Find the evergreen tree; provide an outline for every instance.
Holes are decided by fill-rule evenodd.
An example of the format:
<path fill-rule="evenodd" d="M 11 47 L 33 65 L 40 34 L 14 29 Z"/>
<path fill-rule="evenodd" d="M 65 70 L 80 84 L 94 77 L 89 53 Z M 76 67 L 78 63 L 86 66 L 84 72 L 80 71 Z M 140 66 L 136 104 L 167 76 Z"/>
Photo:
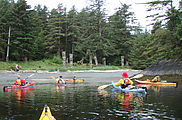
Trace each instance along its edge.
<path fill-rule="evenodd" d="M 90 22 L 88 18 L 89 18 L 89 15 L 88 8 L 84 8 L 86 9 L 82 9 L 80 13 L 78 13 L 77 17 L 79 22 L 78 23 L 78 28 L 79 26 L 77 40 L 75 43 L 75 52 L 73 52 L 79 55 L 78 58 L 78 59 L 82 59 L 82 58 L 86 59 L 88 56 L 88 50 L 91 44 L 90 44 L 88 39 L 86 38 L 88 37 L 90 33 L 89 32 L 89 26 Z"/>
<path fill-rule="evenodd" d="M 66 50 L 66 42 L 67 42 L 65 38 L 66 34 L 65 31 L 66 17 L 65 12 L 65 8 L 63 8 L 62 4 L 59 4 L 57 9 L 52 9 L 51 13 L 48 20 L 48 33 L 47 37 L 46 42 L 47 53 L 52 56 L 52 55 L 56 55 L 56 56 L 60 57 L 61 51 L 62 50 Z"/>
<path fill-rule="evenodd" d="M 77 15 L 78 17 L 77 13 L 78 14 L 75 8 L 75 6 L 71 7 L 73 8 L 68 12 L 67 19 L 67 23 L 66 21 L 67 25 L 67 32 L 66 30 L 67 35 L 67 39 L 69 44 L 67 45 L 69 49 L 65 50 L 69 53 L 73 53 L 75 50 L 75 43 L 77 42 L 79 34 L 78 18 Z"/>
<path fill-rule="evenodd" d="M 23 60 L 27 61 L 29 56 L 31 53 L 31 48 L 33 41 L 31 33 L 31 27 L 32 29 L 30 18 L 30 6 L 28 5 L 27 4 L 25 0 L 18 0 L 14 7 L 13 11 L 13 17 L 12 15 L 13 20 L 14 24 L 13 22 L 12 31 L 13 31 L 12 34 L 11 50 L 11 55 L 12 59 L 17 60 Z"/>
<path fill-rule="evenodd" d="M 41 16 L 39 15 L 39 11 L 32 10 L 34 11 L 31 12 L 31 16 L 30 18 L 32 25 L 31 34 L 33 38 L 32 49 L 32 54 L 30 54 L 30 58 L 33 60 L 40 60 L 44 58 L 46 56 L 44 55 L 45 49 L 44 45 L 45 43 L 45 38 L 44 36 L 45 30 L 43 30 L 43 26 Z"/>
<path fill-rule="evenodd" d="M 124 4 L 121 3 L 121 5 L 117 10 L 115 14 L 109 17 L 109 20 L 110 38 L 114 44 L 115 54 L 113 54 L 114 61 L 113 62 L 118 65 L 120 60 L 120 56 L 125 56 L 125 57 L 127 61 L 128 56 L 128 52 L 130 48 L 130 43 L 129 45 L 131 38 L 132 40 L 132 36 L 130 32 L 132 31 L 133 27 L 131 25 L 133 21 L 134 23 L 134 13 L 128 11 L 129 7 L 128 5 Z M 117 58 L 117 59 L 114 58 L 118 57 Z"/>
<path fill-rule="evenodd" d="M 0 49 L 0 60 L 6 61 L 5 60 L 6 52 L 8 40 L 8 33 L 9 29 L 12 25 L 12 18 L 11 20 L 12 13 L 11 13 L 12 11 L 14 2 L 11 3 L 7 0 L 0 0 L 0 44 L 1 42 Z"/>
<path fill-rule="evenodd" d="M 109 46 L 108 41 L 109 41 L 105 35 L 106 35 L 106 19 L 105 8 L 103 7 L 104 3 L 104 1 L 102 0 L 94 0 L 90 6 L 80 12 L 82 13 L 78 14 L 82 16 L 83 17 L 78 17 L 82 19 L 83 20 L 78 20 L 83 22 L 80 26 L 81 26 L 80 32 L 81 36 L 78 41 L 77 44 L 77 51 L 82 53 L 87 59 L 88 57 L 89 56 L 96 56 L 100 58 L 100 61 L 103 56 L 107 56 L 108 55 L 108 51 L 107 50 Z"/>
<path fill-rule="evenodd" d="M 147 32 L 143 33 L 142 33 L 135 35 L 134 39 L 132 41 L 131 48 L 129 52 L 129 65 L 134 69 L 143 69 L 150 65 L 153 62 L 148 58 L 150 58 L 152 54 L 147 52 L 150 50 L 150 49 L 145 46 L 148 45 L 151 41 L 151 37 L 153 36 Z"/>

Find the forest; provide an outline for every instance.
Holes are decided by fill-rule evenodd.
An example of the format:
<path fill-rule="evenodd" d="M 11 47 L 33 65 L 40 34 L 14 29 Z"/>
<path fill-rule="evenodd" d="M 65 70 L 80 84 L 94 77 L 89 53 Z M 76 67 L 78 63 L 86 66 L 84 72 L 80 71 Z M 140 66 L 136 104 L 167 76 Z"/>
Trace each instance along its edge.
<path fill-rule="evenodd" d="M 57 7 L 49 11 L 47 7 L 39 5 L 33 7 L 27 4 L 26 0 L 17 0 L 16 2 L 13 0 L 0 0 L 0 61 L 37 61 L 45 59 L 50 59 L 54 57 L 62 58 L 62 52 L 66 50 L 66 56 L 69 57 L 69 54 L 73 54 L 73 58 L 74 62 L 81 60 L 88 64 L 90 56 L 96 57 L 99 64 L 103 64 L 102 61 L 104 57 L 107 61 L 107 65 L 112 65 L 121 66 L 121 56 L 124 56 L 126 62 L 131 68 L 138 69 L 143 69 L 156 62 L 163 59 L 174 59 L 182 57 L 182 0 L 179 0 L 179 7 L 173 6 L 173 0 L 160 0 L 143 3 L 149 6 L 147 10 L 149 13 L 147 18 L 152 18 L 151 23 L 152 29 L 149 31 L 142 29 L 135 16 L 135 11 L 130 11 L 131 6 L 120 2 L 120 7 L 116 8 L 116 12 L 113 14 L 108 16 L 104 7 L 105 0 L 90 0 L 90 5 L 86 6 L 81 11 L 77 11 L 74 5 L 69 11 L 61 2 Z"/>

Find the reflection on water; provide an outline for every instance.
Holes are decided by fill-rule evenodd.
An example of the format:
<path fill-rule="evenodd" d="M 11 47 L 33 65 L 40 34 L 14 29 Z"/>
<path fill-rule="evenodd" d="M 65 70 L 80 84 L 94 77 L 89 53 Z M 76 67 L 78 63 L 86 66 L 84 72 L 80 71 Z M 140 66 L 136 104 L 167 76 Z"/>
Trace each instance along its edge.
<path fill-rule="evenodd" d="M 114 112 L 118 112 L 117 113 L 116 115 L 121 117 L 127 119 L 132 115 L 130 114 L 134 107 L 142 107 L 144 104 L 144 99 L 146 95 L 145 93 L 131 92 L 125 92 L 127 93 L 120 92 L 113 88 L 113 93 L 112 91 L 113 97 L 119 104 L 120 106 L 120 108 Z"/>
<path fill-rule="evenodd" d="M 36 89 L 33 87 L 28 87 L 28 88 L 14 89 L 7 89 L 3 91 L 6 92 L 9 94 L 13 94 L 13 95 L 16 99 L 16 100 L 20 102 L 21 101 L 25 100 L 27 90 L 28 91 L 30 92 Z"/>
<path fill-rule="evenodd" d="M 82 72 L 84 80 L 85 79 L 84 83 L 73 84 L 71 83 L 64 85 L 56 85 L 49 79 L 42 80 L 43 82 L 40 81 L 31 88 L 26 89 L 22 89 L 12 90 L 5 92 L 1 91 L 0 96 L 0 119 L 13 120 L 38 120 L 41 114 L 43 108 L 46 103 L 49 106 L 54 117 L 58 120 L 101 120 L 105 119 L 108 120 L 129 119 L 133 120 L 148 119 L 154 119 L 158 120 L 163 119 L 181 119 L 182 117 L 181 113 L 182 109 L 182 103 L 181 105 L 182 97 L 182 86 L 179 85 L 178 88 L 170 87 L 162 87 L 146 86 L 148 90 L 147 94 L 143 94 L 134 92 L 124 93 L 115 90 L 111 87 L 99 91 L 97 90 L 98 86 L 110 83 L 108 82 L 101 82 L 96 82 L 97 75 L 98 74 L 94 73 L 95 80 L 92 74 L 90 75 Z M 109 80 L 111 75 L 110 73 L 105 73 Z M 117 78 L 115 74 L 113 73 L 111 74 Z M 98 81 L 103 78 L 100 76 Z M 84 78 L 85 75 L 88 79 Z"/>

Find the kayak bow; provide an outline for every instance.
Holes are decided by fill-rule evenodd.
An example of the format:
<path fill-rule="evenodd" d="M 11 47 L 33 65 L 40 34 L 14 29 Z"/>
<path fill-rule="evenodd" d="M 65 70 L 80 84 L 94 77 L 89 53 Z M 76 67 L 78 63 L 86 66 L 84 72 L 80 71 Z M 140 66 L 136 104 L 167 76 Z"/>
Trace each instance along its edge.
<path fill-rule="evenodd" d="M 173 83 L 163 82 L 155 82 L 145 81 L 135 80 L 135 82 L 139 83 L 137 84 L 142 84 L 155 85 L 168 86 L 177 86 L 177 83 Z"/>
<path fill-rule="evenodd" d="M 52 115 L 50 109 L 47 105 L 45 105 L 42 113 L 39 119 L 40 120 L 55 120 L 55 119 Z"/>

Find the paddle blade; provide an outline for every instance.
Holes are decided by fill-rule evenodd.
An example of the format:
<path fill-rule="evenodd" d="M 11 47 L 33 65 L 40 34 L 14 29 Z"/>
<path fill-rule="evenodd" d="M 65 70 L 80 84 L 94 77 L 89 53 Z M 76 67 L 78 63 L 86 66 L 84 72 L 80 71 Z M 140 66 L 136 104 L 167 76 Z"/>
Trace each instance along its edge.
<path fill-rule="evenodd" d="M 57 79 L 53 76 L 49 76 L 53 79 L 55 80 Z"/>
<path fill-rule="evenodd" d="M 143 74 L 139 74 L 137 75 L 136 75 L 130 79 L 134 79 L 143 77 Z"/>
<path fill-rule="evenodd" d="M 98 90 L 104 89 L 109 86 L 113 84 L 109 84 L 107 85 L 103 85 L 98 87 Z"/>

